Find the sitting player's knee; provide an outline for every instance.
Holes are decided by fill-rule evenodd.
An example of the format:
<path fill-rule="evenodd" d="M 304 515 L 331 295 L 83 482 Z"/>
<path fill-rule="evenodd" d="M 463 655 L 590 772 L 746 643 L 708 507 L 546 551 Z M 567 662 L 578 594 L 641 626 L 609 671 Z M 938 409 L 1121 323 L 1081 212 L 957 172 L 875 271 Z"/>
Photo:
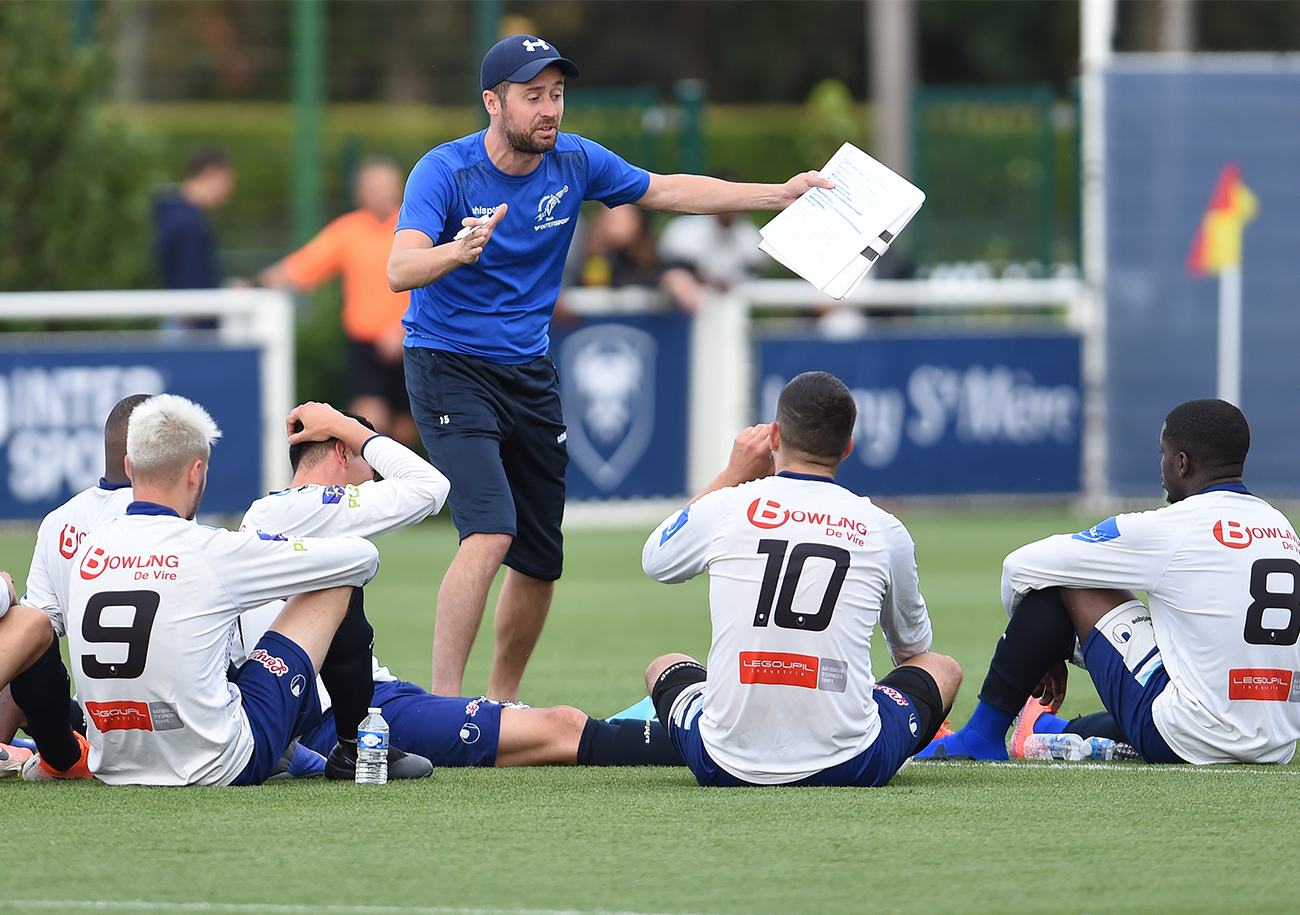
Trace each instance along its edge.
<path fill-rule="evenodd" d="M 666 670 L 676 664 L 683 662 L 698 663 L 688 655 L 681 653 L 670 653 L 657 658 L 650 663 L 645 672 L 645 679 L 647 695 L 653 694 L 654 688 L 659 679 Z"/>

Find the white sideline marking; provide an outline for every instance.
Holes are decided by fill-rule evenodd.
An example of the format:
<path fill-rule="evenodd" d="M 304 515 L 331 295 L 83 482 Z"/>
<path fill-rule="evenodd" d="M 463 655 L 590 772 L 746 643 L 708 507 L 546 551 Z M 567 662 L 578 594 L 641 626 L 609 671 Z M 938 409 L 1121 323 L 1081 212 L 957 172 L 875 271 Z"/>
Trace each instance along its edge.
<path fill-rule="evenodd" d="M 316 915 L 321 912 L 330 915 L 657 915 L 657 913 L 642 913 L 596 909 L 591 910 L 442 906 L 424 907 L 357 905 L 334 905 L 244 904 L 197 902 L 158 902 L 141 900 L 39 900 L 0 899 L 0 909 L 38 910 L 49 909 L 66 909 L 114 912 L 147 912 L 166 911 L 208 913 L 215 915 Z"/>

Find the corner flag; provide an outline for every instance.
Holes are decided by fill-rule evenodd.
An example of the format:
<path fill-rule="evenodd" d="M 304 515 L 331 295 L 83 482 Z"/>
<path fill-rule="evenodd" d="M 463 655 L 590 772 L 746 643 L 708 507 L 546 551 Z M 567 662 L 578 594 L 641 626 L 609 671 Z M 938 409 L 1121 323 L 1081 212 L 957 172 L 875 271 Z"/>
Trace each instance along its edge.
<path fill-rule="evenodd" d="M 1257 198 L 1242 180 L 1239 165 L 1230 161 L 1221 170 L 1206 210 L 1191 245 L 1186 264 L 1187 269 L 1193 276 L 1200 277 L 1220 273 L 1227 267 L 1239 267 L 1242 259 L 1242 238 L 1244 226 L 1256 217 L 1258 210 Z"/>

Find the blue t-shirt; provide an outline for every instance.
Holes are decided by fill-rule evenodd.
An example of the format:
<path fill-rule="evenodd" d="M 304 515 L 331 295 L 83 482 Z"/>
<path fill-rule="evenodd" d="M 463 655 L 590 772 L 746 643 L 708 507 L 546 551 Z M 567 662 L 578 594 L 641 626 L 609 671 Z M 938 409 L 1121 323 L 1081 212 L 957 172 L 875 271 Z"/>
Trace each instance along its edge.
<path fill-rule="evenodd" d="M 397 229 L 418 229 L 439 245 L 449 242 L 462 227 L 462 218 L 490 216 L 503 201 L 510 207 L 476 263 L 459 267 L 429 286 L 414 289 L 404 321 L 406 346 L 452 351 L 503 364 L 521 364 L 548 353 L 548 324 L 560 289 L 563 266 L 583 199 L 595 199 L 611 207 L 639 200 L 649 188 L 649 172 L 632 165 L 598 144 L 573 134 L 559 133 L 555 149 L 543 155 L 541 164 L 528 175 L 508 175 L 491 164 L 484 145 L 485 131 L 434 148 L 417 163 L 407 182 Z"/>

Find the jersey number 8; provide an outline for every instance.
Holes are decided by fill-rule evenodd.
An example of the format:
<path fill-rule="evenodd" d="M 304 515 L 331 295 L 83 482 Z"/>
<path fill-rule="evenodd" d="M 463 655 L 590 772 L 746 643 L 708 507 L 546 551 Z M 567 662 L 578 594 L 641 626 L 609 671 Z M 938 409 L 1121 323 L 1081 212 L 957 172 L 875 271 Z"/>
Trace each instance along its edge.
<path fill-rule="evenodd" d="M 1257 560 L 1251 567 L 1250 594 L 1253 600 L 1247 609 L 1243 636 L 1246 643 L 1261 645 L 1290 646 L 1295 645 L 1300 637 L 1300 563 L 1290 559 L 1277 558 Z M 1288 614 L 1288 625 L 1284 628 L 1266 628 L 1264 624 L 1266 610 L 1285 610 Z M 1269 575 L 1287 575 L 1290 579 L 1290 590 L 1281 592 L 1268 590 Z"/>

